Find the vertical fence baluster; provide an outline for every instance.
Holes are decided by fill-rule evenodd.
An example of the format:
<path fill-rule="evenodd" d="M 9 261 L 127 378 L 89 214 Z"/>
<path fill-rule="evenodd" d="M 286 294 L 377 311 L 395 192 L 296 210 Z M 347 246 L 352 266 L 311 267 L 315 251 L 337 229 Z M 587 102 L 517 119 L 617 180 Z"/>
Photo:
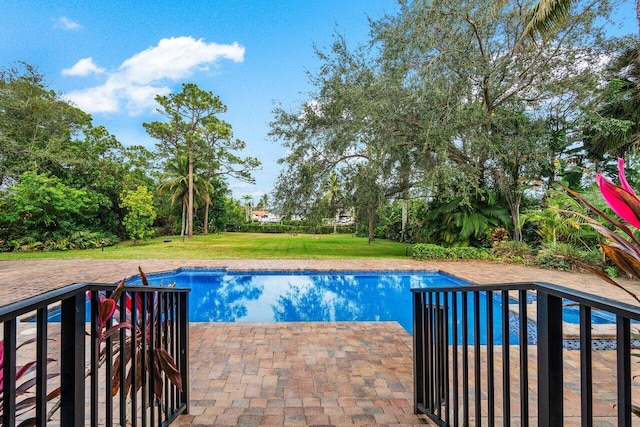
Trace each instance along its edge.
<path fill-rule="evenodd" d="M 68 426 L 77 426 L 85 424 L 85 396 L 84 392 L 85 386 L 85 336 L 86 298 L 84 292 L 81 292 L 62 300 L 61 305 L 61 322 L 60 326 L 61 332 L 61 353 L 60 370 L 61 374 L 60 409 L 61 425 Z"/>
<path fill-rule="evenodd" d="M 458 327 L 457 323 L 458 319 L 458 313 L 457 302 L 458 304 L 457 292 L 451 292 L 451 303 L 452 313 L 451 317 L 452 327 L 452 377 L 453 399 L 453 425 L 458 425 L 459 421 L 458 409 L 459 405 L 459 392 L 458 356 Z"/>
<path fill-rule="evenodd" d="M 562 345 L 562 299 L 538 290 L 537 307 L 537 326 L 538 348 L 537 356 L 538 362 L 538 413 L 540 425 L 552 427 L 561 427 L 563 423 L 563 368 Z"/>
<path fill-rule="evenodd" d="M 501 291 L 502 311 L 502 354 L 503 364 L 502 368 L 503 384 L 503 424 L 505 427 L 509 427 L 511 422 L 510 417 L 510 384 L 511 380 L 510 375 L 510 340 L 509 317 L 509 296 L 507 290 Z"/>
<path fill-rule="evenodd" d="M 475 415 L 475 425 L 480 427 L 482 422 L 481 415 L 482 414 L 481 407 L 481 357 L 480 334 L 480 293 L 474 290 L 473 294 L 474 338 L 474 379 Z"/>
<path fill-rule="evenodd" d="M 91 338 L 90 349 L 90 393 L 91 397 L 90 412 L 90 421 L 92 427 L 97 427 L 99 419 L 98 415 L 99 407 L 98 403 L 99 387 L 99 335 L 97 319 L 98 317 L 98 291 L 93 289 L 90 293 L 90 334 Z"/>
<path fill-rule="evenodd" d="M 486 300 L 487 344 L 487 378 L 488 426 L 494 426 L 495 422 L 495 414 L 494 407 L 495 403 L 494 376 L 494 337 L 493 330 L 494 326 L 493 317 L 493 292 L 487 290 L 486 295 Z"/>
<path fill-rule="evenodd" d="M 419 407 L 424 404 L 425 400 L 424 391 L 425 386 L 424 363 L 424 348 L 425 344 L 424 329 L 424 303 L 425 293 L 421 292 L 417 292 L 413 294 L 413 327 L 414 371 L 414 414 L 420 413 Z"/>
<path fill-rule="evenodd" d="M 16 402 L 16 372 L 17 328 L 16 319 L 12 318 L 4 321 L 3 328 L 3 352 L 4 356 L 3 367 L 3 377 L 2 381 L 3 389 L 2 401 L 3 405 L 2 421 L 2 425 L 6 427 L 15 427 L 16 419 L 15 420 Z"/>
<path fill-rule="evenodd" d="M 161 345 L 164 350 L 168 352 L 168 338 L 169 340 L 168 331 L 168 294 L 162 291 L 162 302 L 163 300 L 162 310 L 164 321 L 160 332 L 161 336 Z M 169 386 L 170 382 L 168 379 L 167 375 L 163 373 L 162 376 L 164 380 L 164 391 L 163 395 L 164 405 L 164 414 L 163 419 L 167 419 L 169 412 L 169 401 L 170 393 Z"/>
<path fill-rule="evenodd" d="M 126 365 L 127 355 L 131 350 L 127 344 L 126 333 L 127 332 L 125 328 L 121 328 L 119 336 L 120 340 L 119 344 L 120 348 L 120 353 L 119 357 L 120 359 L 118 375 L 119 375 L 119 409 L 120 425 L 127 425 L 126 385 Z M 119 322 L 121 323 L 129 321 L 131 319 L 127 319 L 127 310 L 128 312 L 126 301 L 127 293 L 126 291 L 121 294 L 119 303 L 120 305 L 120 317 Z"/>
<path fill-rule="evenodd" d="M 450 392 L 449 387 L 450 380 L 449 371 L 449 365 L 448 324 L 448 301 L 449 301 L 448 297 L 449 293 L 446 292 L 442 294 L 443 308 L 442 318 L 441 322 L 442 326 L 442 331 L 440 343 L 442 350 L 442 359 L 444 363 L 444 371 L 443 375 L 445 404 L 445 421 L 448 425 L 450 418 L 450 400 L 449 396 Z"/>
<path fill-rule="evenodd" d="M 36 354 L 36 361 L 37 365 L 36 370 L 36 425 L 45 425 L 47 414 L 47 380 L 48 368 L 47 364 L 48 354 L 47 343 L 48 337 L 48 309 L 45 307 L 37 310 L 36 317 L 36 323 L 37 327 L 36 338 L 37 345 Z"/>
<path fill-rule="evenodd" d="M 529 426 L 529 407 L 528 378 L 528 330 L 527 325 L 528 321 L 527 316 L 527 291 L 522 289 L 519 293 L 519 325 L 520 371 L 520 403 L 521 421 L 523 426 Z"/>
<path fill-rule="evenodd" d="M 147 318 L 148 314 L 147 300 L 148 293 L 144 290 L 141 294 L 141 342 L 140 346 L 141 350 L 141 396 L 142 406 L 141 422 L 143 426 L 147 426 L 147 415 L 149 408 L 148 377 L 147 373 L 148 365 L 148 351 L 147 346 L 148 340 L 147 336 L 148 320 Z"/>
<path fill-rule="evenodd" d="M 591 427 L 593 424 L 593 412 L 592 403 L 593 395 L 592 372 L 592 337 L 591 328 L 592 324 L 591 311 L 591 307 L 581 304 L 580 307 L 580 366 L 581 388 L 581 427 Z"/>
<path fill-rule="evenodd" d="M 441 351 L 440 342 L 440 292 L 434 292 L 434 304 L 432 312 L 433 332 L 433 341 L 434 355 L 433 360 L 435 384 L 434 399 L 435 412 L 438 418 L 442 418 L 442 391 L 443 387 Z"/>
<path fill-rule="evenodd" d="M 463 366 L 462 370 L 463 382 L 463 421 L 464 425 L 469 425 L 469 419 L 470 415 L 469 406 L 469 376 L 468 353 L 468 296 L 469 292 L 463 290 L 462 295 L 462 310 L 461 308 L 462 316 L 462 362 Z"/>
<path fill-rule="evenodd" d="M 113 426 L 113 396 L 112 392 L 113 382 L 113 341 L 112 337 L 107 337 L 105 345 L 105 399 L 105 417 L 107 426 Z M 113 318 L 110 318 L 107 323 L 106 327 L 109 328 L 113 325 Z M 114 293 L 108 292 L 105 296 L 111 297 Z"/>
<path fill-rule="evenodd" d="M 130 392 L 131 408 L 131 419 L 130 423 L 131 427 L 137 427 L 137 389 L 138 367 L 138 359 L 139 355 L 137 349 L 137 335 L 138 313 L 138 293 L 131 290 L 130 294 L 131 306 L 131 324 L 132 326 L 130 331 L 131 339 L 131 363 L 130 374 L 132 381 Z"/>
<path fill-rule="evenodd" d="M 426 335 L 427 349 L 426 347 L 427 362 L 426 377 L 425 375 L 427 390 L 426 394 L 427 396 L 427 407 L 432 414 L 435 409 L 435 400 L 434 396 L 435 382 L 434 372 L 433 349 L 434 345 L 433 338 L 433 303 L 432 301 L 433 295 L 430 291 L 427 295 L 427 310 Z"/>
<path fill-rule="evenodd" d="M 170 339 L 169 344 L 169 348 L 171 356 L 176 360 L 177 352 L 176 352 L 175 319 L 175 295 L 172 293 L 168 294 L 169 300 L 169 316 L 170 320 L 169 327 L 169 333 Z M 176 388 L 171 382 L 170 386 L 171 394 L 171 414 L 173 414 L 176 408 Z"/>
<path fill-rule="evenodd" d="M 180 360 L 179 365 L 182 378 L 182 382 L 183 390 L 181 394 L 181 403 L 185 405 L 185 414 L 189 414 L 189 316 L 189 306 L 188 302 L 189 294 L 185 292 L 179 294 L 179 300 L 180 302 L 178 319 L 180 323 L 179 333 L 180 335 L 179 345 L 180 349 Z"/>
<path fill-rule="evenodd" d="M 616 316 L 617 356 L 617 369 L 618 425 L 627 427 L 632 425 L 632 414 L 631 410 L 632 406 L 631 397 L 631 365 L 630 356 L 631 352 L 630 341 L 630 319 L 618 315 Z"/>

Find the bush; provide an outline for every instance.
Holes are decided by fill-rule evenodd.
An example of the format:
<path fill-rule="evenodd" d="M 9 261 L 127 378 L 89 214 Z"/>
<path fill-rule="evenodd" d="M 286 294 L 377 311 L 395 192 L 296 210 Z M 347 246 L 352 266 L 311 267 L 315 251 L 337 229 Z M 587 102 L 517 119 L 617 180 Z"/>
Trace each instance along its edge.
<path fill-rule="evenodd" d="M 568 271 L 581 269 L 581 263 L 586 264 L 599 269 L 604 267 L 601 253 L 597 250 L 583 251 L 571 245 L 562 243 L 551 244 L 543 245 L 536 258 L 534 264 L 539 267 L 556 269 Z"/>
<path fill-rule="evenodd" d="M 481 260 L 492 259 L 491 253 L 485 249 L 472 247 L 454 247 L 446 248 L 438 245 L 430 244 L 417 244 L 413 246 L 413 257 L 417 259 L 479 259 Z"/>
<path fill-rule="evenodd" d="M 239 224 L 234 227 L 232 231 L 258 233 L 288 233 L 311 234 L 332 234 L 334 230 L 334 226 L 301 225 L 269 224 Z M 355 229 L 351 226 L 338 226 L 336 230 L 338 234 L 352 234 Z"/>
<path fill-rule="evenodd" d="M 504 241 L 493 244 L 493 254 L 499 257 L 510 258 L 524 258 L 532 254 L 532 250 L 525 242 L 513 241 Z"/>
<path fill-rule="evenodd" d="M 19 239 L 4 242 L 0 242 L 0 251 L 5 252 L 17 251 L 24 252 L 49 251 L 63 251 L 79 249 L 87 249 L 98 248 L 115 245 L 120 240 L 114 235 L 107 232 L 98 232 L 80 231 L 67 236 L 62 235 L 58 233 L 48 235 L 43 241 L 33 237 L 23 237 Z"/>

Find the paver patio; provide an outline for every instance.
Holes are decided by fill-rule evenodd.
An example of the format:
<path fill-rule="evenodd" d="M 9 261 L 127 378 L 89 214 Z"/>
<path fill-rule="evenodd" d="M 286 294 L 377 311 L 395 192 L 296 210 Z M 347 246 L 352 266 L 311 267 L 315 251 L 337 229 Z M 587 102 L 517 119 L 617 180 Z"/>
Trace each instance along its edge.
<path fill-rule="evenodd" d="M 420 425 L 428 422 L 413 414 L 412 339 L 400 325 L 394 322 L 331 322 L 327 323 L 192 323 L 190 330 L 190 375 L 191 387 L 190 414 L 180 417 L 173 425 L 317 425 Z M 0 261 L 0 305 L 6 304 L 75 282 L 112 282 L 136 274 L 139 265 L 147 273 L 183 267 L 225 267 L 238 270 L 292 270 L 300 269 L 323 270 L 440 270 L 477 283 L 524 281 L 550 282 L 629 302 L 629 296 L 591 275 L 550 271 L 513 265 L 478 262 L 421 262 L 407 259 L 354 261 L 328 260 L 234 261 L 160 261 L 138 260 L 116 261 L 70 260 Z M 565 365 L 578 366 L 578 352 L 566 352 Z M 607 365 L 610 358 L 604 357 L 602 364 Z M 576 388 L 570 380 L 567 385 Z M 605 408 L 613 408 L 607 402 Z"/>

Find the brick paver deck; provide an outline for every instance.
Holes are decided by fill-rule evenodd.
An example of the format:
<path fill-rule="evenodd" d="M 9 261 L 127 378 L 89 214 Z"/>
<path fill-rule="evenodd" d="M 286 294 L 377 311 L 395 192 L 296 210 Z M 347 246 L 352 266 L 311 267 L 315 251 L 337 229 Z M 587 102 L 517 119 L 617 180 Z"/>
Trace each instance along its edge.
<path fill-rule="evenodd" d="M 191 383 L 190 414 L 180 417 L 173 425 L 291 425 L 419 425 L 427 422 L 413 413 L 412 342 L 407 332 L 395 322 L 339 322 L 335 323 L 272 323 L 192 324 L 190 329 Z M 273 270 L 440 270 L 477 283 L 524 281 L 550 282 L 619 300 L 632 301 L 623 291 L 614 288 L 592 275 L 550 271 L 513 265 L 478 262 L 421 262 L 408 259 L 353 261 L 328 260 L 238 261 L 155 261 L 145 260 L 105 261 L 76 260 L 0 261 L 0 306 L 75 282 L 112 282 L 136 274 L 139 265 L 147 273 L 188 266 L 219 267 L 242 270 L 266 269 Z M 566 352 L 565 364 L 579 366 L 578 352 Z M 576 394 L 576 384 L 567 377 L 569 392 Z M 611 379 L 606 369 L 595 381 Z M 602 406 L 613 415 L 613 406 L 603 400 Z M 604 354 L 603 364 L 609 366 L 610 358 Z M 626 283 L 637 291 L 638 286 Z"/>

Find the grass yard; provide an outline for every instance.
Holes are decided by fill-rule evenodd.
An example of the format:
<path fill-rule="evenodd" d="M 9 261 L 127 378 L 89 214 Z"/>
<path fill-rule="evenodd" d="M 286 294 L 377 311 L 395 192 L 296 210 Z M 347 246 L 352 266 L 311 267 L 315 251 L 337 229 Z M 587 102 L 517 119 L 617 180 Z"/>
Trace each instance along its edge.
<path fill-rule="evenodd" d="M 385 240 L 378 240 L 369 244 L 368 239 L 342 234 L 317 235 L 301 234 L 223 233 L 222 234 L 198 235 L 191 240 L 187 239 L 183 242 L 180 236 L 165 236 L 136 244 L 126 241 L 112 247 L 106 247 L 103 251 L 99 249 L 49 252 L 22 252 L 0 253 L 0 260 L 37 259 L 51 258 L 64 259 L 74 258 L 93 259 L 347 259 L 402 258 L 411 255 L 411 246 Z"/>

